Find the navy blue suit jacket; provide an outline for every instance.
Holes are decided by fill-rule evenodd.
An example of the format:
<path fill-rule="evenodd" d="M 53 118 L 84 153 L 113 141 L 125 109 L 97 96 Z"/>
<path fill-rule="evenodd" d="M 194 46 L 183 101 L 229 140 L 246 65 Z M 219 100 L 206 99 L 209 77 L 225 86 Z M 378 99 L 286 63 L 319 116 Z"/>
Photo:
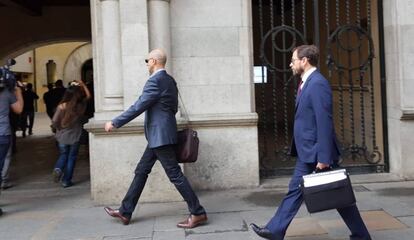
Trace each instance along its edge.
<path fill-rule="evenodd" d="M 295 114 L 293 139 L 291 149 L 291 155 L 298 156 L 298 160 L 307 163 L 313 163 L 320 162 L 326 164 L 336 164 L 339 156 L 339 149 L 335 134 L 332 109 L 332 91 L 329 83 L 319 71 L 315 70 L 308 78 L 301 90 L 301 94 L 297 97 L 295 107 L 296 107 Z"/>
<path fill-rule="evenodd" d="M 149 148 L 154 148 L 166 145 L 177 143 L 177 125 L 175 115 L 177 111 L 178 103 L 178 92 L 175 80 L 164 70 L 161 70 L 150 77 L 145 84 L 142 94 L 137 101 L 119 116 L 112 120 L 114 127 L 118 128 L 132 120 L 145 111 L 145 134 Z"/>

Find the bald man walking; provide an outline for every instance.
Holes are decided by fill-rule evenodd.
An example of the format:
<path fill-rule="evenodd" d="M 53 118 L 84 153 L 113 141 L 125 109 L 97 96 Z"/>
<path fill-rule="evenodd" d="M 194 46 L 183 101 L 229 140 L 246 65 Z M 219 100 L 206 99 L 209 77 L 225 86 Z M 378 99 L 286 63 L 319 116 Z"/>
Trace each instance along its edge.
<path fill-rule="evenodd" d="M 161 49 L 155 49 L 149 53 L 148 57 L 145 61 L 149 71 L 150 76 L 145 85 L 142 94 L 136 102 L 120 115 L 111 121 L 105 124 L 105 131 L 109 132 L 114 128 L 119 128 L 135 118 L 145 111 L 145 134 L 148 144 L 135 170 L 135 176 L 123 200 L 120 208 L 115 210 L 105 206 L 105 211 L 111 216 L 120 219 L 124 225 L 128 225 L 130 221 L 132 214 L 137 204 L 144 187 L 149 174 L 157 158 L 163 167 L 168 177 L 173 184 L 187 203 L 190 215 L 186 220 L 177 224 L 177 227 L 186 228 L 193 228 L 208 221 L 205 210 L 200 204 L 198 198 L 186 178 L 183 174 L 176 158 L 176 154 L 174 146 L 177 142 L 177 126 L 175 116 L 178 106 L 178 92 L 175 80 L 166 72 L 165 67 L 167 56 Z"/>

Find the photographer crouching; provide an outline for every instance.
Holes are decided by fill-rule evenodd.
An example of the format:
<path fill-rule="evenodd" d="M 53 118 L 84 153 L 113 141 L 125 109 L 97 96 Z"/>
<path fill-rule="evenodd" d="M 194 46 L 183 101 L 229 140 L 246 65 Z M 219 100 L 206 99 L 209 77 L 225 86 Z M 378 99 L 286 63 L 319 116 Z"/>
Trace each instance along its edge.
<path fill-rule="evenodd" d="M 15 60 L 12 59 L 7 61 L 7 64 L 0 68 L 0 173 L 3 168 L 4 163 L 9 147 L 11 140 L 11 134 L 12 136 L 10 121 L 9 117 L 10 109 L 15 113 L 20 114 L 23 109 L 23 105 L 22 89 L 23 85 L 15 80 L 14 74 L 10 71 L 10 67 L 16 63 Z M 3 213 L 0 207 L 0 216 Z M 2 181 L 0 174 L 0 185 Z"/>

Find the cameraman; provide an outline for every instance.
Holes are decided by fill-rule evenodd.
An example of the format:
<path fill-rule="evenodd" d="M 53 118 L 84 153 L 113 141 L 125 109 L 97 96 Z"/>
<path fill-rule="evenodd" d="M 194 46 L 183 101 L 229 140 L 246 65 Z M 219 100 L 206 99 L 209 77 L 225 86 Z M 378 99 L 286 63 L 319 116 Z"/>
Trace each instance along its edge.
<path fill-rule="evenodd" d="M 9 117 L 10 109 L 15 113 L 19 114 L 22 112 L 24 103 L 23 104 L 22 89 L 22 84 L 19 82 L 17 82 L 17 86 L 12 90 L 10 90 L 6 87 L 1 87 L 0 90 L 0 173 L 3 168 L 4 161 L 8 151 L 11 139 L 11 127 Z M 0 207 L 0 215 L 3 213 Z M 2 181 L 0 174 L 0 185 Z"/>

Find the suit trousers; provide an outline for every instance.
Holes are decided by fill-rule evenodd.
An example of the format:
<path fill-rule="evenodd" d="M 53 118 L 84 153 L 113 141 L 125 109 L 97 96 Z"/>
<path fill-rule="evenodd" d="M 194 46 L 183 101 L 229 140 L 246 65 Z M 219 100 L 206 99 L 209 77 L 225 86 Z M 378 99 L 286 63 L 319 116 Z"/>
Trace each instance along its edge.
<path fill-rule="evenodd" d="M 276 213 L 266 226 L 266 227 L 273 235 L 273 240 L 283 240 L 289 225 L 297 213 L 303 201 L 303 196 L 299 185 L 301 184 L 303 175 L 309 174 L 314 171 L 316 164 L 312 163 L 311 164 L 297 161 L 292 179 L 289 184 L 289 190 L 278 208 Z M 371 239 L 368 231 L 361 217 L 356 204 L 345 208 L 337 209 L 338 212 L 350 230 L 352 234 L 350 237 L 351 240 L 369 240 Z"/>
<path fill-rule="evenodd" d="M 159 160 L 169 179 L 174 185 L 188 205 L 189 212 L 194 215 L 200 215 L 205 214 L 204 208 L 200 205 L 199 200 L 187 179 L 183 174 L 179 165 L 176 159 L 175 145 L 166 145 L 155 148 L 150 148 L 147 146 L 144 153 L 135 170 L 135 175 L 133 180 L 119 210 L 122 215 L 126 217 L 131 218 L 133 212 L 138 202 L 140 196 L 143 190 L 148 177 L 157 159 Z"/>
<path fill-rule="evenodd" d="M 32 132 L 33 127 L 34 123 L 34 119 L 35 115 L 34 111 L 24 111 L 21 116 L 22 116 L 22 121 L 21 128 L 24 133 L 28 127 L 29 129 L 29 134 L 33 133 Z"/>

